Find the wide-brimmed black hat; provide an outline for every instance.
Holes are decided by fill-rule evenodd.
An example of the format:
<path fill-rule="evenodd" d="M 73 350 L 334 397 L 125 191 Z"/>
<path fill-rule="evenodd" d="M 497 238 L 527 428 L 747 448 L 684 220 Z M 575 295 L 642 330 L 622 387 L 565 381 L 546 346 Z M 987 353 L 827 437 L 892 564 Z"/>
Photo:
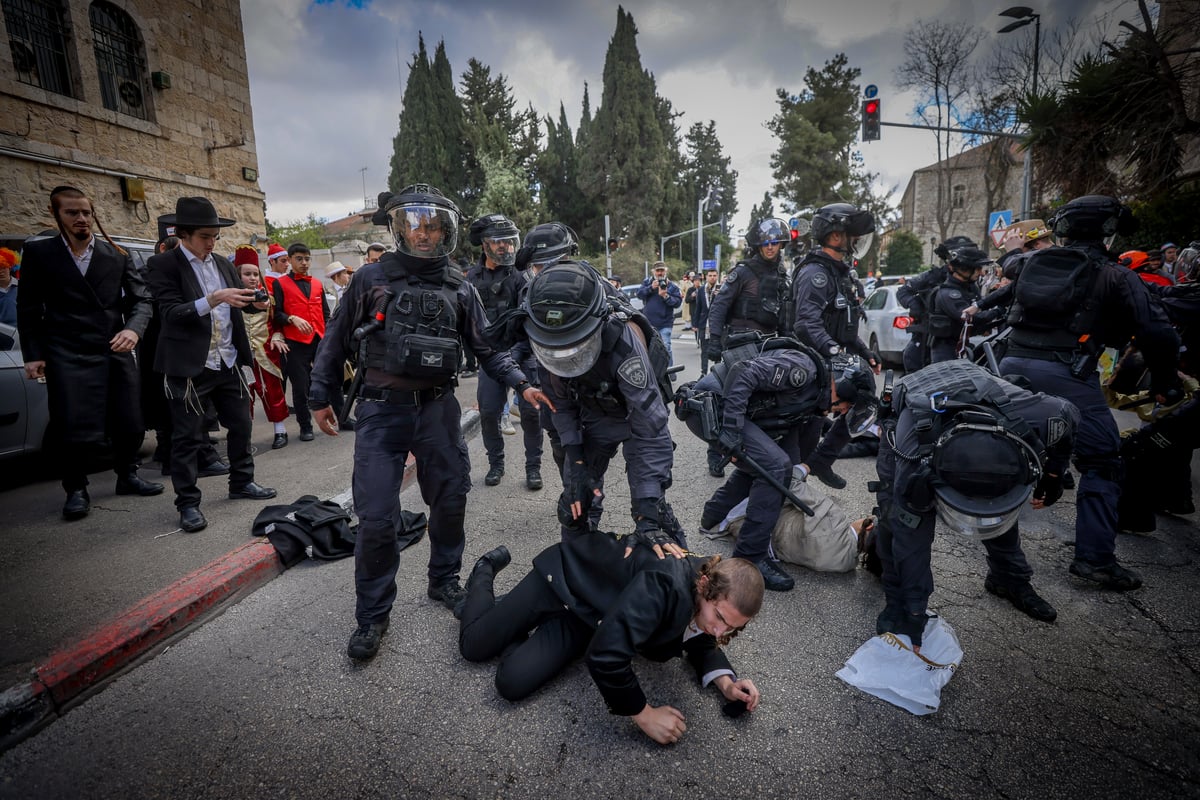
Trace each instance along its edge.
<path fill-rule="evenodd" d="M 163 224 L 189 228 L 226 227 L 236 224 L 235 220 L 219 217 L 213 205 L 206 197 L 182 197 L 177 199 L 175 214 L 164 215 L 158 219 Z"/>

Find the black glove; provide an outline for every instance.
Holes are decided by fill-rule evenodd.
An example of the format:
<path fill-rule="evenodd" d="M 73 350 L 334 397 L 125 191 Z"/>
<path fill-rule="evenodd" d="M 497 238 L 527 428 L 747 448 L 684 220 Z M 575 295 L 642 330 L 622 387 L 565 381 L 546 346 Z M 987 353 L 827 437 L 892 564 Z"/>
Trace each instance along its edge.
<path fill-rule="evenodd" d="M 1036 486 L 1033 495 L 1034 499 L 1042 500 L 1045 506 L 1051 506 L 1061 498 L 1063 494 L 1062 477 L 1059 475 L 1052 475 L 1047 472 L 1043 473 Z"/>
<path fill-rule="evenodd" d="M 909 636 L 913 647 L 916 648 L 922 646 L 922 638 L 928 619 L 926 613 L 912 614 L 900 612 L 895 619 L 894 633 Z"/>
<path fill-rule="evenodd" d="M 730 456 L 737 456 L 742 452 L 743 444 L 743 438 L 741 432 L 728 427 L 724 427 L 719 434 L 718 445 L 722 452 Z"/>
<path fill-rule="evenodd" d="M 592 477 L 588 469 L 583 453 L 583 448 L 578 446 L 564 447 L 567 456 L 566 473 L 566 484 L 564 488 L 564 494 L 569 505 L 576 502 L 581 503 L 586 511 L 595 495 L 594 491 L 600 485 Z"/>
<path fill-rule="evenodd" d="M 704 349 L 704 354 L 707 359 L 715 363 L 721 361 L 722 353 L 722 349 L 719 341 L 715 339 L 710 339 L 705 342 Z"/>
<path fill-rule="evenodd" d="M 661 527 L 659 500 L 650 498 L 643 498 L 632 501 L 632 512 L 635 522 L 635 531 L 632 537 L 635 543 L 644 544 L 649 547 L 656 545 L 665 546 L 675 542 Z"/>
<path fill-rule="evenodd" d="M 863 355 L 863 356 L 872 367 L 881 366 L 883 362 L 879 354 L 870 350 L 866 350 Z"/>

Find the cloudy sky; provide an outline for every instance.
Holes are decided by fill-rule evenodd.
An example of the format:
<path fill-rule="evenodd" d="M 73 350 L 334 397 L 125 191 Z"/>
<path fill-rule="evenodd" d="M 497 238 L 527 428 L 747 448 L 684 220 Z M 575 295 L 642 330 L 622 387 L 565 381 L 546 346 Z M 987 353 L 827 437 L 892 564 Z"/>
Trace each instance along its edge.
<path fill-rule="evenodd" d="M 443 39 L 457 79 L 472 56 L 507 76 L 519 102 L 556 117 L 562 101 L 573 128 L 578 125 L 584 82 L 589 84 L 593 109 L 601 102 L 603 58 L 616 23 L 617 3 L 606 0 L 422 0 L 243 0 L 242 6 L 261 182 L 272 221 L 300 219 L 311 213 L 333 219 L 363 207 L 364 187 L 369 197 L 384 189 L 407 71 L 422 31 L 430 52 Z M 919 19 L 963 20 L 979 25 L 990 34 L 982 46 L 993 47 L 1008 0 L 741 0 L 628 0 L 622 5 L 634 15 L 643 66 L 655 74 L 659 91 L 681 112 L 680 129 L 711 119 L 739 177 L 739 226 L 772 182 L 769 159 L 777 143 L 763 125 L 776 112 L 775 89 L 799 90 L 805 69 L 844 51 L 862 72 L 862 83 L 879 85 L 884 121 L 908 122 L 914 98 L 895 89 L 893 76 L 902 59 L 903 32 Z M 912 171 L 937 160 L 931 132 L 884 127 L 881 141 L 862 145 L 867 168 L 899 194 Z M 1137 12 L 1130 0 L 1032 0 L 1043 15 L 1043 42 L 1073 17 L 1091 31 Z M 1031 26 L 1007 36 L 1033 36 Z"/>

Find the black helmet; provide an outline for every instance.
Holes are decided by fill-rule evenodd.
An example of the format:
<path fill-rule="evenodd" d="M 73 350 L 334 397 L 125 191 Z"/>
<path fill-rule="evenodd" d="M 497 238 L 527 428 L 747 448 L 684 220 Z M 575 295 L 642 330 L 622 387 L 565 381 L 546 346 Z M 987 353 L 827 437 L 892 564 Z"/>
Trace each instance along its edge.
<path fill-rule="evenodd" d="M 758 248 L 770 244 L 786 244 L 791 241 L 789 228 L 785 222 L 777 218 L 768 218 L 760 220 L 752 220 L 745 236 L 747 247 Z"/>
<path fill-rule="evenodd" d="M 578 253 L 577 237 L 571 228 L 561 222 L 551 222 L 538 225 L 529 230 L 526 235 L 524 245 L 518 254 L 517 263 L 522 269 L 530 263 L 545 266 Z"/>
<path fill-rule="evenodd" d="M 1048 223 L 1056 235 L 1070 240 L 1099 241 L 1116 234 L 1127 236 L 1138 230 L 1138 223 L 1131 210 L 1112 197 L 1097 195 L 1090 195 L 1073 199 L 1056 210 Z"/>
<path fill-rule="evenodd" d="M 1038 454 L 1022 439 L 999 423 L 991 415 L 980 412 L 964 412 L 957 415 L 956 423 L 938 438 L 933 453 L 934 490 L 939 518 L 958 535 L 980 541 L 1001 535 L 1012 528 L 1041 475 L 1041 463 Z"/>
<path fill-rule="evenodd" d="M 820 208 L 813 216 L 811 223 L 811 238 L 819 245 L 824 246 L 832 233 L 845 232 L 851 239 L 850 247 L 841 251 L 843 256 L 858 259 L 864 257 L 870 248 L 875 230 L 875 224 L 872 214 L 847 203 L 834 203 Z"/>
<path fill-rule="evenodd" d="M 551 372 L 565 378 L 576 377 L 585 373 L 594 365 L 600 353 L 602 341 L 602 323 L 610 311 L 606 293 L 599 274 L 589 266 L 570 261 L 548 266 L 533 277 L 525 297 L 524 310 L 526 314 L 524 328 L 538 361 Z"/>
<path fill-rule="evenodd" d="M 515 263 L 516 254 L 521 245 L 519 230 L 513 222 L 502 214 L 491 214 L 476 219 L 469 228 L 469 242 L 473 245 L 484 249 L 484 256 L 502 266 L 509 266 Z"/>
<path fill-rule="evenodd" d="M 951 251 L 948 262 L 952 268 L 969 271 L 982 268 L 995 263 L 984 251 L 974 246 L 965 246 Z"/>
<path fill-rule="evenodd" d="M 437 189 L 427 184 L 413 184 L 388 198 L 383 209 L 387 216 L 389 227 L 396 242 L 398 251 L 410 256 L 423 259 L 434 259 L 443 257 L 454 251 L 457 244 L 458 228 L 461 216 L 457 207 Z"/>
<path fill-rule="evenodd" d="M 953 252 L 958 249 L 967 247 L 976 248 L 978 247 L 977 243 L 966 236 L 958 235 L 949 238 L 937 246 L 934 251 L 934 254 L 943 261 L 949 261 Z"/>

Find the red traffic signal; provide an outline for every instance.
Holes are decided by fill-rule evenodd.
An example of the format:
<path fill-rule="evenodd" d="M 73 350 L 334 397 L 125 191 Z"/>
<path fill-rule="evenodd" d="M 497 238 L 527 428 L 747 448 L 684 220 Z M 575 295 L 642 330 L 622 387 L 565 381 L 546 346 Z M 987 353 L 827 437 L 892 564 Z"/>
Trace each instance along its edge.
<path fill-rule="evenodd" d="M 863 101 L 862 112 L 862 130 L 861 137 L 863 141 L 872 141 L 879 140 L 881 124 L 880 117 L 880 102 L 877 98 Z"/>

